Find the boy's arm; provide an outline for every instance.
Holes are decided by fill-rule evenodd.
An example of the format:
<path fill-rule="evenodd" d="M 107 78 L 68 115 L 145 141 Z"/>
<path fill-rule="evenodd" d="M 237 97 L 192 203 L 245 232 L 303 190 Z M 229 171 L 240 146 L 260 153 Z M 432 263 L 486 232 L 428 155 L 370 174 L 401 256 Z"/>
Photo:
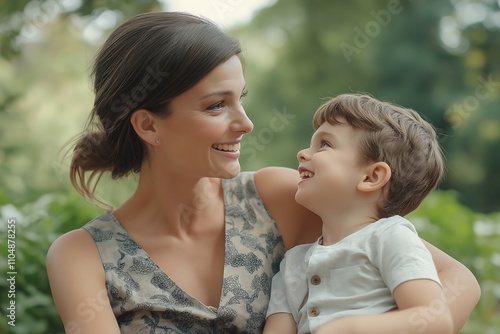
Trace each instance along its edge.
<path fill-rule="evenodd" d="M 462 329 L 479 300 L 481 293 L 480 287 L 476 279 L 469 269 L 459 262 L 447 254 L 424 240 L 424 244 L 431 254 L 441 282 L 443 286 L 443 297 L 449 308 L 453 320 L 454 328 L 454 333 L 458 333 Z"/>
<path fill-rule="evenodd" d="M 297 328 L 294 320 L 292 314 L 288 313 L 274 313 L 267 318 L 264 330 L 263 329 L 263 334 L 286 334 L 288 333 L 293 334 L 297 334 Z"/>
<path fill-rule="evenodd" d="M 438 283 L 431 280 L 423 279 L 418 279 L 404 282 L 394 289 L 394 296 L 399 309 L 381 314 L 356 316 L 340 318 L 326 324 L 318 329 L 317 334 L 324 334 L 328 333 L 341 334 L 363 334 L 367 333 L 374 334 L 398 334 L 402 333 L 409 334 L 445 334 L 452 333 L 453 329 L 453 324 L 449 310 L 441 292 L 441 288 Z"/>

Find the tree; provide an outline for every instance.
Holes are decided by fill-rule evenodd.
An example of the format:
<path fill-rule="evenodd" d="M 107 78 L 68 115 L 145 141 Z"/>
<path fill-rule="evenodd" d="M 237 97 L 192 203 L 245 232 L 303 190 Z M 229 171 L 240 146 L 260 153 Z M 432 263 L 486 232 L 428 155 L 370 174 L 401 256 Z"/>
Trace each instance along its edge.
<path fill-rule="evenodd" d="M 132 1 L 134 0 L 114 1 L 84 0 L 80 1 L 40 0 L 18 0 L 16 1 L 2 1 L 2 6 L 0 6 L 0 25 L 2 33 L 0 40 L 0 56 L 9 59 L 16 55 L 20 55 L 23 45 L 39 38 L 45 26 L 54 20 L 62 18 L 67 19 L 69 24 L 70 19 L 78 16 L 82 19 L 85 26 L 95 24 L 100 25 L 99 20 L 103 20 L 113 15 L 118 17 L 118 21 L 124 17 L 128 17 L 135 14 L 148 11 L 161 10 L 163 5 L 160 1 L 154 0 Z"/>
<path fill-rule="evenodd" d="M 296 152 L 309 144 L 312 114 L 321 102 L 320 98 L 347 92 L 367 92 L 379 98 L 415 109 L 433 123 L 441 135 L 441 142 L 448 160 L 449 172 L 441 188 L 460 190 L 460 200 L 474 209 L 486 212 L 500 210 L 497 199 L 500 195 L 497 173 L 498 157 L 490 153 L 500 150 L 498 138 L 490 134 L 500 132 L 496 111 L 487 112 L 499 98 L 500 77 L 499 72 L 500 34 L 496 19 L 500 13 L 498 4 L 489 1 L 461 2 L 447 1 L 429 2 L 371 0 L 342 3 L 323 0 L 282 0 L 258 13 L 250 25 L 234 30 L 247 47 L 248 63 L 247 79 L 250 92 L 245 105 L 248 113 L 255 122 L 255 131 L 248 136 L 242 152 L 242 164 L 250 170 L 269 164 L 280 164 L 296 167 Z M 279 111 L 288 117 L 281 127 L 272 127 Z M 485 123 L 489 125 L 473 131 L 464 131 L 465 127 Z M 474 143 L 474 150 L 468 152 L 459 142 Z M 463 167 L 463 161 L 468 161 L 472 168 Z M 478 91 L 483 98 L 477 98 Z"/>

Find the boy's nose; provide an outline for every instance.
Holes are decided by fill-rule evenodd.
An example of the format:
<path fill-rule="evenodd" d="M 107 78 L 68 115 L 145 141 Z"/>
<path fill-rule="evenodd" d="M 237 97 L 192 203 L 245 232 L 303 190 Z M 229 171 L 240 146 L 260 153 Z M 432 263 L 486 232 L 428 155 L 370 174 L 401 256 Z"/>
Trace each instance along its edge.
<path fill-rule="evenodd" d="M 307 150 L 308 149 L 302 149 L 304 150 L 300 150 L 297 154 L 297 158 L 299 162 L 304 161 L 308 159 Z"/>

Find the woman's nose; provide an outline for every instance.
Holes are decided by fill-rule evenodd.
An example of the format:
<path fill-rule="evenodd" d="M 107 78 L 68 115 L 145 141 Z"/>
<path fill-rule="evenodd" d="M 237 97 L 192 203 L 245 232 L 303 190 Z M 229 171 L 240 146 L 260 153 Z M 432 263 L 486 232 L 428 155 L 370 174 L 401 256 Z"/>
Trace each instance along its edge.
<path fill-rule="evenodd" d="M 234 129 L 236 132 L 240 132 L 245 134 L 250 133 L 253 129 L 254 126 L 252 122 L 246 114 L 245 110 L 244 109 L 242 105 L 237 111 L 237 115 L 233 124 L 234 124 Z"/>

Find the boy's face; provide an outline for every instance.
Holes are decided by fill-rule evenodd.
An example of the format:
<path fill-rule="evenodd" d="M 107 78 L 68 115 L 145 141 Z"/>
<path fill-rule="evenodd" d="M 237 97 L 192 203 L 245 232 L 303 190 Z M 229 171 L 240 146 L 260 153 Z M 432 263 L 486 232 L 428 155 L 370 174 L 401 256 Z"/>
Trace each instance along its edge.
<path fill-rule="evenodd" d="M 340 213 L 339 211 L 350 210 L 356 207 L 357 184 L 364 179 L 364 167 L 368 164 L 362 164 L 359 142 L 361 131 L 353 128 L 345 123 L 334 125 L 324 122 L 312 136 L 310 147 L 300 151 L 297 156 L 299 161 L 299 171 L 301 179 L 295 197 L 297 202 L 319 215 L 334 211 Z"/>

